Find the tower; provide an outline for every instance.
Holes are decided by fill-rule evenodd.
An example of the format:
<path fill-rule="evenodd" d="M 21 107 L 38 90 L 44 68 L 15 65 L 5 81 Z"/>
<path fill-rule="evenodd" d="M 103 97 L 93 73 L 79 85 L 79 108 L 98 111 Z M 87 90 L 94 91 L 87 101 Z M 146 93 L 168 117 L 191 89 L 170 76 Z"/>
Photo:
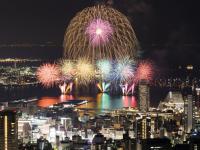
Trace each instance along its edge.
<path fill-rule="evenodd" d="M 146 114 L 140 117 L 141 118 L 136 118 L 136 122 L 134 123 L 136 123 L 135 128 L 136 138 L 137 140 L 150 138 L 151 136 L 151 126 L 152 128 L 151 123 L 151 118 L 147 116 L 146 115 Z"/>
<path fill-rule="evenodd" d="M 198 110 L 200 107 L 200 88 L 196 88 L 195 91 L 196 89 L 196 103 Z"/>
<path fill-rule="evenodd" d="M 150 99 L 149 88 L 148 82 L 145 80 L 141 80 L 139 84 L 139 110 L 143 112 L 147 112 L 149 109 L 149 102 L 150 104 L 149 99 Z"/>
<path fill-rule="evenodd" d="M 17 150 L 18 148 L 18 140 L 17 127 L 17 118 L 16 113 L 15 111 L 7 110 L 3 110 L 5 111 L 0 111 L 0 149 L 3 150 Z"/>
<path fill-rule="evenodd" d="M 190 133 L 194 126 L 194 103 L 192 95 L 190 95 L 192 94 L 188 95 L 184 103 L 186 104 L 184 104 L 185 120 L 185 131 L 186 133 Z"/>

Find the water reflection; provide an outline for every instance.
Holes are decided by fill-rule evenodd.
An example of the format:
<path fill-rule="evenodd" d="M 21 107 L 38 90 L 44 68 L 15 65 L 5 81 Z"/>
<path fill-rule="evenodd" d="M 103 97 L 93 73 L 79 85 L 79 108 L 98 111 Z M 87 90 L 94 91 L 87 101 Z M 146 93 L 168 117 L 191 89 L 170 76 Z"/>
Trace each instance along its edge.
<path fill-rule="evenodd" d="M 59 97 L 43 97 L 39 100 L 38 101 L 38 106 L 45 107 L 47 107 L 51 105 L 67 101 L 76 99 L 87 100 L 88 100 L 88 103 L 78 106 L 78 108 L 87 108 L 100 110 L 100 111 L 104 109 L 117 109 L 125 107 L 131 107 L 133 108 L 137 107 L 137 101 L 135 97 L 133 96 L 111 96 L 105 93 L 101 93 L 94 97 L 84 97 L 86 96 L 77 97 L 70 95 L 62 95 Z"/>
<path fill-rule="evenodd" d="M 97 108 L 100 109 L 110 109 L 111 107 L 111 103 L 110 96 L 108 94 L 104 93 L 101 93 L 97 95 L 97 100 L 96 98 L 97 102 Z"/>
<path fill-rule="evenodd" d="M 54 97 L 43 97 L 38 101 L 37 105 L 41 107 L 46 107 L 59 103 L 58 98 Z"/>
<path fill-rule="evenodd" d="M 59 97 L 43 97 L 40 99 L 38 101 L 37 105 L 41 107 L 46 107 L 56 104 L 70 100 L 74 100 L 76 98 L 74 96 L 70 95 L 62 95 Z"/>
<path fill-rule="evenodd" d="M 137 102 L 135 97 L 133 96 L 122 96 L 123 104 L 124 107 L 133 107 L 133 108 L 137 107 Z"/>

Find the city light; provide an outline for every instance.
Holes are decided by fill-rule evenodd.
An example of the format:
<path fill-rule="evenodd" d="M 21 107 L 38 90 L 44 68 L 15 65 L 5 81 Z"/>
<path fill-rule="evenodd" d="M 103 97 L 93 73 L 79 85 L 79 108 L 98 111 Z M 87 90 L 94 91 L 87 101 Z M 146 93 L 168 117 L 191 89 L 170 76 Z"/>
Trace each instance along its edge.
<path fill-rule="evenodd" d="M 200 72 L 198 48 L 199 20 L 191 15 L 197 14 L 198 6 L 193 2 L 176 3 L 167 1 L 134 1 L 100 0 L 84 3 L 66 1 L 59 3 L 45 3 L 45 8 L 53 8 L 53 14 L 57 17 L 52 17 L 52 13 L 44 13 L 44 9 L 36 9 L 40 4 L 34 1 L 34 5 L 27 4 L 19 1 L 2 5 L 6 8 L 2 10 L 2 31 L 0 35 L 0 46 L 2 57 L 0 61 L 0 150 L 69 150 L 73 149 L 102 150 L 175 150 L 179 149 L 194 150 L 200 149 Z M 28 13 L 28 26 L 23 32 L 18 27 L 27 21 L 17 18 L 27 18 Z M 14 19 L 12 23 L 6 20 L 10 18 L 10 11 Z M 136 29 L 140 42 L 138 42 L 134 29 Z M 15 7 L 22 11 L 11 11 Z M 36 14 L 42 16 L 34 20 Z M 70 21 L 62 18 L 72 18 Z M 34 25 L 40 25 L 38 30 Z M 64 34 L 64 40 L 59 38 Z M 76 9 L 81 11 L 75 13 Z M 125 15 L 120 12 L 121 9 Z M 65 33 L 59 32 L 65 30 Z"/>

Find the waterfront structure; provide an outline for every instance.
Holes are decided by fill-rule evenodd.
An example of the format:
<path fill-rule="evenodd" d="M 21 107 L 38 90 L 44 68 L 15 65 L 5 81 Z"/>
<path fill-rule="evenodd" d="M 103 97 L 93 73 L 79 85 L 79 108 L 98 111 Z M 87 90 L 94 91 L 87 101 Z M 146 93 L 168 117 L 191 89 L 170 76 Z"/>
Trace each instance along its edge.
<path fill-rule="evenodd" d="M 139 110 L 142 112 L 147 112 L 149 109 L 150 101 L 149 86 L 147 81 L 145 80 L 141 80 L 139 84 Z"/>
<path fill-rule="evenodd" d="M 184 102 L 183 97 L 181 93 L 182 92 L 175 92 L 169 91 L 165 99 L 159 103 L 158 109 L 163 110 L 161 111 L 166 111 L 170 110 L 174 112 L 177 112 L 182 113 L 184 110 Z"/>
<path fill-rule="evenodd" d="M 18 148 L 18 142 L 17 129 L 17 119 L 16 112 L 11 110 L 3 110 L 5 111 L 0 111 L 0 150 L 17 150 Z"/>

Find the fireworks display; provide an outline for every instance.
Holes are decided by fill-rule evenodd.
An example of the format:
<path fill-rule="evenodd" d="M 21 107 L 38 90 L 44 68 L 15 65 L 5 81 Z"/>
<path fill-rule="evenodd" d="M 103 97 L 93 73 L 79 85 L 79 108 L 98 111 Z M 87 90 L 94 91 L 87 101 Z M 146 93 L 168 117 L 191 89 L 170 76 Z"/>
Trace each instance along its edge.
<path fill-rule="evenodd" d="M 43 65 L 39 67 L 36 73 L 36 75 L 39 81 L 43 86 L 48 88 L 49 87 L 53 86 L 58 79 L 59 81 L 60 75 L 60 71 L 59 67 L 55 64 L 51 64 L 47 63 L 48 64 L 43 64 Z"/>
<path fill-rule="evenodd" d="M 62 94 L 72 93 L 70 92 L 72 92 L 73 84 L 71 81 L 68 85 L 65 81 L 64 83 L 59 85 L 60 90 Z"/>
<path fill-rule="evenodd" d="M 97 87 L 102 93 L 108 92 L 109 91 L 110 83 L 101 82 L 103 83 L 99 83 L 98 82 Z"/>
<path fill-rule="evenodd" d="M 98 6 L 89 7 L 78 13 L 71 21 L 66 31 L 64 40 L 63 44 L 64 48 L 64 54 L 65 58 L 71 59 L 86 58 L 93 62 L 97 60 L 104 59 L 120 59 L 130 55 L 131 59 L 136 57 L 136 52 L 138 48 L 138 43 L 133 29 L 132 28 L 130 23 L 126 17 L 122 14 L 116 10 L 108 6 L 102 5 L 96 5 Z"/>
<path fill-rule="evenodd" d="M 109 79 L 110 73 L 111 75 L 112 67 L 112 63 L 111 65 L 110 61 L 106 60 L 100 60 L 97 62 L 97 66 L 101 74 L 102 78 L 102 80 L 106 80 Z"/>
<path fill-rule="evenodd" d="M 133 95 L 135 87 L 135 84 L 134 83 L 130 85 L 127 83 L 123 84 L 125 85 L 121 85 L 122 93 L 124 95 L 131 95 L 129 94 Z"/>
<path fill-rule="evenodd" d="M 71 80 L 75 74 L 76 70 L 75 71 L 75 66 L 73 62 L 69 60 L 61 60 L 60 63 L 62 74 L 64 79 L 67 80 Z"/>
<path fill-rule="evenodd" d="M 63 45 L 64 49 L 64 57 L 66 57 L 57 64 L 45 64 L 39 67 L 36 73 L 39 82 L 45 87 L 51 87 L 55 84 L 57 84 L 63 94 L 70 93 L 74 90 L 78 89 L 80 85 L 96 86 L 102 93 L 106 92 L 121 91 L 123 95 L 133 95 L 135 87 L 141 79 L 149 81 L 152 79 L 153 71 L 153 64 L 147 61 L 142 61 L 135 67 L 135 60 L 139 46 L 135 33 L 131 25 L 126 16 L 109 6 L 102 5 L 104 4 L 86 8 L 80 12 L 72 19 L 67 28 L 65 33 Z"/>
<path fill-rule="evenodd" d="M 135 70 L 134 67 L 134 62 L 130 59 L 127 57 L 123 59 L 118 61 L 116 68 L 114 71 L 114 79 L 120 80 L 122 82 L 131 82 L 134 77 Z"/>
<path fill-rule="evenodd" d="M 149 81 L 152 80 L 153 72 L 153 66 L 151 62 L 147 61 L 141 61 L 138 66 L 135 80 L 137 81 L 135 82 L 139 82 L 141 80 L 145 80 Z"/>
<path fill-rule="evenodd" d="M 66 85 L 65 81 L 62 85 L 60 83 L 59 87 L 62 94 L 66 94 L 67 83 Z"/>
<path fill-rule="evenodd" d="M 80 59 L 77 61 L 76 68 L 76 76 L 78 80 L 78 83 L 81 84 L 86 84 L 93 81 L 95 77 L 95 69 L 93 65 L 88 61 L 85 59 Z"/>
<path fill-rule="evenodd" d="M 100 92 L 105 93 L 120 88 L 123 95 L 133 95 L 135 87 L 140 80 L 145 80 L 149 81 L 152 80 L 154 68 L 153 70 L 153 64 L 149 61 L 145 60 L 139 62 L 136 69 L 135 61 L 128 58 L 130 57 L 124 57 L 126 58 L 116 61 L 112 62 L 106 59 L 100 60 L 95 64 L 85 59 L 79 59 L 76 61 L 63 60 L 57 63 L 59 65 L 53 64 L 44 64 L 38 68 L 36 74 L 39 81 L 43 86 L 48 88 L 54 86 L 52 85 L 57 84 L 60 89 L 61 93 L 65 94 L 68 93 L 72 93 L 73 86 L 74 84 L 85 85 L 92 83 L 97 86 Z"/>
<path fill-rule="evenodd" d="M 101 44 L 106 44 L 109 40 L 111 37 L 113 33 L 113 30 L 109 22 L 107 21 L 105 21 L 101 19 L 95 19 L 91 21 L 86 29 L 86 33 L 89 37 L 90 44 L 94 45 L 92 46 L 97 46 Z"/>

